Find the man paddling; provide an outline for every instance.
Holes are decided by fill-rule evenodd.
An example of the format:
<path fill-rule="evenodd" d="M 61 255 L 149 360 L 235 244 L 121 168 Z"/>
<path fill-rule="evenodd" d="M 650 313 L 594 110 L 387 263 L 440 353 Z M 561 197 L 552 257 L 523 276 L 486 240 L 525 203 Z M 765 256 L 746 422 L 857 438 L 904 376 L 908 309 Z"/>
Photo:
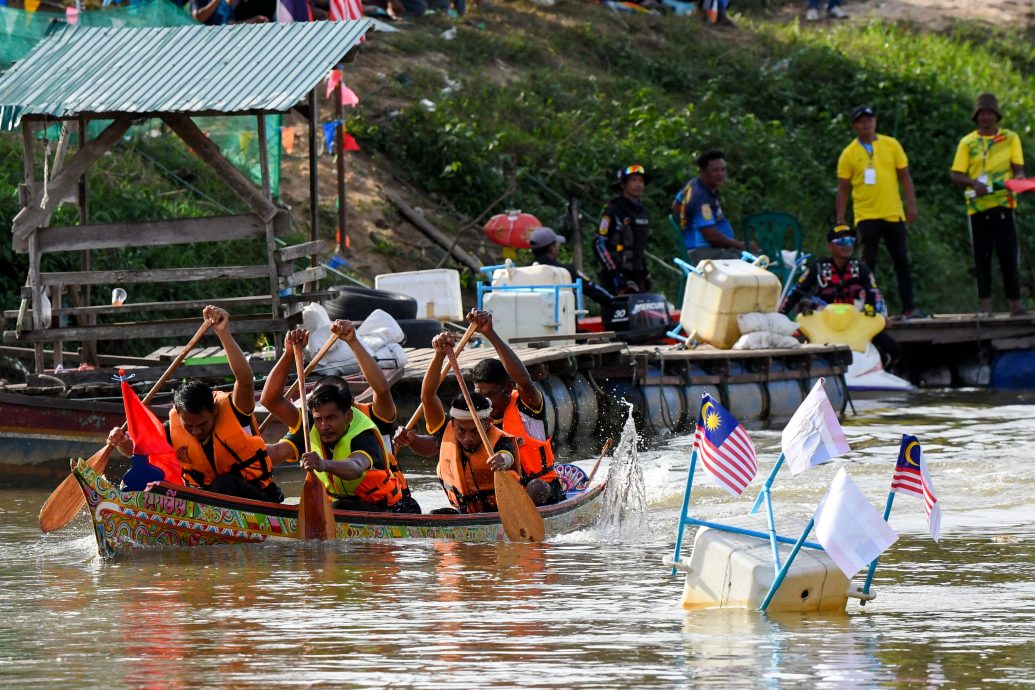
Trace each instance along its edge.
<path fill-rule="evenodd" d="M 339 376 L 326 377 L 317 382 L 316 391 L 325 386 L 334 386 L 344 390 L 350 402 L 349 407 L 354 408 L 371 421 L 383 441 L 380 447 L 372 450 L 381 456 L 376 461 L 378 468 L 381 459 L 386 459 L 389 469 L 400 489 L 401 499 L 397 502 L 369 501 L 358 509 L 369 510 L 382 510 L 389 509 L 393 512 L 421 513 L 420 505 L 412 498 L 405 478 L 391 450 L 390 442 L 396 416 L 396 407 L 388 382 L 381 369 L 359 339 L 351 320 L 337 320 L 331 326 L 332 333 L 346 343 L 355 356 L 361 372 L 373 393 L 373 403 L 357 403 L 353 401 L 348 382 Z M 294 350 L 305 347 L 309 336 L 307 330 L 299 329 L 288 333 L 285 339 L 285 351 L 268 376 L 260 400 L 267 410 L 288 426 L 289 432 L 276 446 L 285 446 L 286 461 L 299 460 L 305 442 L 300 433 L 301 415 L 298 409 L 285 395 L 286 378 L 294 365 Z M 346 434 L 336 432 L 331 440 L 331 448 Z M 315 440 L 311 447 L 320 448 Z"/>
<path fill-rule="evenodd" d="M 262 501 L 281 502 L 285 496 L 272 479 L 273 462 L 260 435 L 253 415 L 255 404 L 254 377 L 245 355 L 229 331 L 230 316 L 226 310 L 211 305 L 204 308 L 203 317 L 211 322 L 223 348 L 235 380 L 232 393 L 214 392 L 204 381 L 186 380 L 175 389 L 173 396 L 174 405 L 165 424 L 167 438 L 177 454 L 186 484 L 217 493 Z M 127 456 L 132 452 L 132 440 L 120 427 L 109 433 L 109 442 Z"/>

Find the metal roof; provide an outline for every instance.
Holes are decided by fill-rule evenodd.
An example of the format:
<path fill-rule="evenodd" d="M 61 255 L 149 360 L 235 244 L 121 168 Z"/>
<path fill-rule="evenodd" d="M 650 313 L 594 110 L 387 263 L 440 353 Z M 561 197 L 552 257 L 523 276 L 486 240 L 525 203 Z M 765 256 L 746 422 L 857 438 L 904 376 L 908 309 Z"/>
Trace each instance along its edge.
<path fill-rule="evenodd" d="M 343 58 L 373 24 L 364 20 L 336 22 L 331 21 L 138 28 L 92 28 L 68 26 L 40 41 L 34 49 L 0 78 L 0 129 L 14 129 L 25 115 L 75 116 L 81 113 L 218 112 L 267 111 L 284 112 L 300 102 Z"/>

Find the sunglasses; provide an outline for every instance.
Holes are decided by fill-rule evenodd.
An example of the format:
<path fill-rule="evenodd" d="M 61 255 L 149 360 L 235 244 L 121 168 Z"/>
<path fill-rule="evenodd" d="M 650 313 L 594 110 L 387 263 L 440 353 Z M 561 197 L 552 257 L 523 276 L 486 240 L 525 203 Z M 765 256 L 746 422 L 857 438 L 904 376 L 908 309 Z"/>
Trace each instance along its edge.
<path fill-rule="evenodd" d="M 845 246 L 853 246 L 856 241 L 854 237 L 839 237 L 831 241 L 831 244 L 844 247 Z"/>
<path fill-rule="evenodd" d="M 645 168 L 641 165 L 632 165 L 625 168 L 621 173 L 622 177 L 623 177 L 635 174 L 645 175 Z"/>

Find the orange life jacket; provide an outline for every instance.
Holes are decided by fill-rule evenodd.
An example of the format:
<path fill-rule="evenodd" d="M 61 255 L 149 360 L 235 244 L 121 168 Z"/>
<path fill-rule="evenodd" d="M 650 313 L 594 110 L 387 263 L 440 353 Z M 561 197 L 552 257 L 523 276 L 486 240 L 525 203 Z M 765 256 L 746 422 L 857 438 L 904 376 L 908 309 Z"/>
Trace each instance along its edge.
<path fill-rule="evenodd" d="M 466 455 L 456 440 L 452 423 L 447 420 L 440 447 L 437 474 L 451 504 L 463 513 L 491 512 L 497 510 L 494 487 L 494 473 L 487 463 L 493 452 L 482 446 L 474 454 Z M 500 439 L 511 436 L 490 424 L 486 428 L 489 442 L 494 449 Z"/>
<path fill-rule="evenodd" d="M 550 439 L 540 440 L 531 436 L 525 427 L 518 406 L 519 394 L 516 390 L 511 393 L 511 400 L 504 412 L 502 420 L 502 430 L 518 439 L 518 450 L 521 466 L 522 484 L 526 484 L 533 479 L 537 478 L 549 483 L 559 479 L 554 468 L 554 456 Z M 544 398 L 543 405 L 547 404 Z"/>
<path fill-rule="evenodd" d="M 173 407 L 169 413 L 171 445 L 178 451 L 185 484 L 205 488 L 211 485 L 217 476 L 232 474 L 263 488 L 271 484 L 272 464 L 267 455 L 265 443 L 259 434 L 249 435 L 244 431 L 233 409 L 230 394 L 225 392 L 216 392 L 214 396 L 215 418 L 212 434 L 213 459 L 209 460 L 200 442 L 183 428 L 178 411 Z M 179 451 L 186 448 L 186 457 Z"/>
<path fill-rule="evenodd" d="M 389 468 L 388 453 L 384 446 L 383 438 L 372 421 L 358 410 L 353 407 L 353 417 L 349 428 L 343 436 L 337 441 L 332 449 L 328 449 L 323 445 L 316 426 L 310 427 L 310 438 L 313 448 L 322 447 L 325 453 L 329 450 L 330 459 L 345 460 L 352 455 L 351 440 L 366 430 L 373 431 L 381 447 L 385 462 L 383 467 L 369 467 L 358 479 L 346 480 L 328 472 L 316 472 L 317 477 L 323 482 L 329 494 L 334 498 L 352 497 L 364 502 L 383 507 L 392 507 L 402 498 L 401 486 Z"/>
<path fill-rule="evenodd" d="M 391 472 L 395 477 L 399 484 L 403 497 L 409 497 L 411 493 L 408 487 L 408 484 L 395 456 L 391 449 L 390 440 L 382 434 L 383 443 L 389 468 Z M 354 407 L 359 410 L 372 421 L 374 421 L 374 414 L 372 408 L 372 403 L 353 403 Z"/>

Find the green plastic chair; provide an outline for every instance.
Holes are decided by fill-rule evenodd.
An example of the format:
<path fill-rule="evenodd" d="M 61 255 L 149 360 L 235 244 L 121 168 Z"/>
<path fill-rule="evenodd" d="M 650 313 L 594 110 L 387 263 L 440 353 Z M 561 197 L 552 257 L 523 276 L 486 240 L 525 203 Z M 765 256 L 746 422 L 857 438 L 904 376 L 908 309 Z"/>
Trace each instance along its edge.
<path fill-rule="evenodd" d="M 791 214 L 780 212 L 762 212 L 747 217 L 744 222 L 745 243 L 749 245 L 751 241 L 756 242 L 761 253 L 769 257 L 770 261 L 768 269 L 780 279 L 781 283 L 785 282 L 791 270 L 784 265 L 781 250 L 790 249 L 799 253 L 802 251 L 802 231 L 798 219 Z"/>

